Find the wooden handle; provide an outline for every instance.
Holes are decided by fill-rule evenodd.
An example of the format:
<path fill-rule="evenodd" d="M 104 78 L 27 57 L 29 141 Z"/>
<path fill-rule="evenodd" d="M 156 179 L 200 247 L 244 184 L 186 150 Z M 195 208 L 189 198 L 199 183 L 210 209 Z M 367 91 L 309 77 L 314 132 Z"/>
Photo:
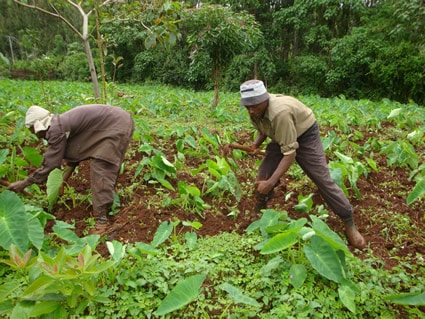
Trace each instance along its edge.
<path fill-rule="evenodd" d="M 229 146 L 230 147 L 234 149 L 239 149 L 247 152 L 249 153 L 253 150 L 248 146 L 247 146 L 239 144 L 228 144 Z M 262 150 L 260 151 L 259 151 L 252 155 L 264 155 L 265 153 L 266 152 Z"/>
<path fill-rule="evenodd" d="M 10 183 L 7 181 L 0 179 L 0 185 L 7 187 L 9 187 Z M 32 194 L 28 193 L 27 191 L 23 190 L 22 193 L 23 194 L 28 197 L 32 197 Z"/>

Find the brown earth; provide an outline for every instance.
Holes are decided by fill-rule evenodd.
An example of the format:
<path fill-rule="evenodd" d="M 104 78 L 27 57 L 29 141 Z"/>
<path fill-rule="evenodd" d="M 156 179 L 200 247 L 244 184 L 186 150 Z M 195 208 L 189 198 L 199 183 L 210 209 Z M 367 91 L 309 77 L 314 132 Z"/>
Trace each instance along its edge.
<path fill-rule="evenodd" d="M 409 181 L 409 171 L 402 168 L 388 168 L 384 156 L 377 157 L 376 153 L 374 158 L 379 168 L 378 172 L 371 171 L 366 178 L 362 176 L 357 182 L 362 198 L 356 199 L 353 192 L 350 192 L 350 200 L 355 209 L 355 221 L 359 230 L 363 233 L 368 242 L 368 247 L 361 251 L 355 250 L 348 246 L 358 258 L 366 258 L 371 255 L 381 260 L 388 269 L 398 265 L 399 260 L 407 260 L 416 263 L 418 256 L 425 254 L 425 240 L 423 232 L 417 233 L 417 229 L 425 229 L 423 199 L 409 206 L 406 203 L 406 197 L 416 183 Z M 243 195 L 238 204 L 232 196 L 221 201 L 210 197 L 203 198 L 205 202 L 211 205 L 211 209 L 204 211 L 204 219 L 194 212 L 175 206 L 166 207 L 161 203 L 164 193 L 169 192 L 163 188 L 159 191 L 158 184 L 146 183 L 140 176 L 134 180 L 135 168 L 145 154 L 139 153 L 135 142 L 129 147 L 126 169 L 119 177 L 116 190 L 121 194 L 121 204 L 119 212 L 111 218 L 108 238 L 126 242 L 150 242 L 159 224 L 164 221 L 180 221 L 176 229 L 182 232 L 190 229 L 180 223 L 184 221 L 199 221 L 203 226 L 196 232 L 200 236 L 213 236 L 223 232 L 236 232 L 243 233 L 249 224 L 256 220 L 252 213 L 253 201 L 252 192 Z M 314 185 L 306 178 L 296 181 L 289 176 L 275 191 L 275 195 L 269 207 L 287 211 L 292 219 L 300 218 L 301 214 L 294 210 L 294 205 L 298 203 L 297 195 L 314 193 L 313 200 L 315 205 L 324 204 Z M 75 224 L 77 235 L 85 235 L 89 230 L 87 219 L 91 214 L 91 205 L 87 199 L 73 207 L 70 199 L 61 198 L 53 211 L 57 219 Z M 89 162 L 81 162 L 78 173 L 69 179 L 68 183 L 78 194 L 89 194 L 90 190 Z M 240 184 L 252 184 L 255 177 L 254 162 L 260 158 L 247 156 L 235 162 L 240 166 L 235 172 Z M 202 178 L 182 171 L 171 183 L 176 187 L 178 179 L 202 188 Z M 404 227 L 402 235 L 391 219 L 392 215 L 381 212 L 391 211 L 410 219 L 410 227 Z M 343 227 L 337 216 L 330 212 L 327 224 L 344 239 Z M 172 163 L 176 152 L 174 143 L 160 143 L 170 145 L 170 149 L 162 149 Z M 189 158 L 185 164 L 195 168 L 205 162 L 206 158 Z M 247 144 L 251 143 L 251 137 L 245 132 L 241 132 L 238 141 Z M 237 206 L 238 213 L 231 217 L 226 216 Z M 103 244 L 98 247 L 101 254 L 106 254 L 106 249 Z M 132 192 L 124 190 L 133 185 Z"/>

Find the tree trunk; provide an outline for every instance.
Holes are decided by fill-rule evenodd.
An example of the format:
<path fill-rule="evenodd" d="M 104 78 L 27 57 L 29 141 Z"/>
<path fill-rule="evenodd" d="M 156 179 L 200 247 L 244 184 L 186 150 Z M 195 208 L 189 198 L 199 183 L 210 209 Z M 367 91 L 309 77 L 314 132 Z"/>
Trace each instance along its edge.
<path fill-rule="evenodd" d="M 92 54 L 90 46 L 89 40 L 85 38 L 83 41 L 84 43 L 85 52 L 86 54 L 90 70 L 90 73 L 93 85 L 95 97 L 96 99 L 100 99 L 100 93 L 98 81 L 97 74 Z"/>
<path fill-rule="evenodd" d="M 219 96 L 218 71 L 218 67 L 214 65 L 213 70 L 214 90 L 214 97 L 212 107 L 214 110 L 217 106 L 219 101 Z"/>

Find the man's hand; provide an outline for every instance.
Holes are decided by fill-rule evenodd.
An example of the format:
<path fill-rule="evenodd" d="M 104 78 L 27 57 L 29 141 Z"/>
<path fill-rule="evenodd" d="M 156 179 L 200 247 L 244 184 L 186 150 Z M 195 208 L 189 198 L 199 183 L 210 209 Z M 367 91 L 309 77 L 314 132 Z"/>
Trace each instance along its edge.
<path fill-rule="evenodd" d="M 232 155 L 232 151 L 233 149 L 230 145 L 232 144 L 226 144 L 221 147 L 221 150 L 224 156 L 228 157 Z"/>
<path fill-rule="evenodd" d="M 23 192 L 26 187 L 32 184 L 32 183 L 27 180 L 29 179 L 23 179 L 25 180 L 15 182 L 10 184 L 8 187 L 9 190 L 20 193 Z"/>
<path fill-rule="evenodd" d="M 269 178 L 269 180 L 264 180 L 256 181 L 256 184 L 255 182 L 257 192 L 261 193 L 262 194 L 268 194 L 274 188 L 275 184 L 276 183 L 271 183 Z"/>

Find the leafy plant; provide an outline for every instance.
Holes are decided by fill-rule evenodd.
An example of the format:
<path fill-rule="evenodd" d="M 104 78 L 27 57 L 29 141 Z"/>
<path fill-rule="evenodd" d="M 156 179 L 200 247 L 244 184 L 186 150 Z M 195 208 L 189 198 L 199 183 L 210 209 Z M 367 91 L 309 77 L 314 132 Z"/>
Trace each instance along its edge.
<path fill-rule="evenodd" d="M 218 197 L 223 197 L 224 193 L 228 192 L 234 196 L 238 202 L 241 197 L 241 190 L 240 185 L 231 167 L 224 157 L 215 156 L 215 161 L 207 159 L 205 164 L 200 165 L 198 168 L 191 171 L 192 175 L 196 175 L 203 171 L 207 171 L 210 174 L 206 176 L 204 182 L 207 188 L 202 190 L 204 194 L 211 194 Z"/>
<path fill-rule="evenodd" d="M 13 192 L 6 190 L 0 194 L 0 246 L 7 250 L 12 244 L 22 251 L 26 251 L 32 246 L 41 249 L 44 241 L 44 227 L 48 219 L 55 219 L 52 215 L 45 213 L 42 209 L 32 206 L 25 206 L 19 196 Z"/>
<path fill-rule="evenodd" d="M 295 211 L 303 213 L 307 213 L 310 212 L 313 206 L 313 202 L 312 198 L 314 194 L 310 194 L 306 196 L 303 196 L 301 193 L 298 197 L 298 205 L 297 203 L 294 207 Z"/>
<path fill-rule="evenodd" d="M 194 209 L 197 214 L 202 218 L 204 218 L 203 212 L 210 207 L 201 197 L 201 192 L 198 187 L 193 185 L 189 185 L 185 182 L 180 180 L 177 185 L 177 190 L 179 194 L 179 197 L 169 200 L 166 205 L 177 205 L 181 207 L 186 210 Z"/>
<path fill-rule="evenodd" d="M 325 223 L 315 216 L 310 216 L 312 220 L 310 227 L 306 227 L 307 219 L 303 218 L 294 221 L 287 219 L 282 221 L 281 217 L 284 216 L 281 212 L 270 210 L 266 210 L 261 219 L 250 225 L 247 229 L 248 233 L 259 229 L 266 239 L 255 247 L 263 254 L 275 254 L 291 248 L 297 244 L 301 246 L 304 241 L 304 254 L 310 264 L 320 275 L 329 280 L 333 281 L 339 285 L 338 292 L 340 300 L 351 312 L 356 313 L 356 308 L 353 302 L 354 297 L 359 291 L 355 284 L 349 279 L 346 266 L 346 257 L 353 257 L 340 237 L 330 229 Z M 302 278 L 305 278 L 305 273 L 302 266 L 306 260 L 300 257 L 298 261 L 292 260 L 295 267 L 291 275 L 296 276 L 295 281 L 302 282 Z"/>
<path fill-rule="evenodd" d="M 139 164 L 134 175 L 134 179 L 140 175 L 145 167 L 148 167 L 149 169 L 143 176 L 144 181 L 156 180 L 163 186 L 170 190 L 174 191 L 175 190 L 171 183 L 165 178 L 169 177 L 174 178 L 176 175 L 176 171 L 175 167 L 172 163 L 168 161 L 165 155 L 161 151 L 155 150 L 148 144 L 143 144 L 138 150 L 149 154 L 153 151 L 154 155 L 150 157 L 144 157 Z"/>
<path fill-rule="evenodd" d="M 344 191 L 345 195 L 348 195 L 348 191 L 344 181 L 348 180 L 351 187 L 354 191 L 357 198 L 360 199 L 361 195 L 357 185 L 357 182 L 361 175 L 367 177 L 368 171 L 364 164 L 348 156 L 336 151 L 335 154 L 340 160 L 340 162 L 330 162 L 329 167 L 331 176 L 341 189 Z"/>
<path fill-rule="evenodd" d="M 418 166 L 419 158 L 415 151 L 415 149 L 409 141 L 405 140 L 399 140 L 395 141 L 388 141 L 384 144 L 380 153 L 387 155 L 387 164 L 391 167 L 395 166 L 404 167 L 409 167 L 412 169 L 416 169 Z"/>
<path fill-rule="evenodd" d="M 9 290 L 2 295 L 1 303 L 3 312 L 9 314 L 11 318 L 23 318 L 36 317 L 40 318 L 65 317 L 84 314 L 85 309 L 93 302 L 105 302 L 102 296 L 96 295 L 96 287 L 99 281 L 99 275 L 115 265 L 124 254 L 124 246 L 117 242 L 107 244 L 114 258 L 107 261 L 99 261 L 100 256 L 87 244 L 75 255 L 69 252 L 63 245 L 55 256 L 41 252 L 36 256 L 31 257 L 31 250 L 23 254 L 14 244 L 9 248 L 10 259 L 1 261 L 20 273 L 20 275 L 27 279 L 24 285 L 18 275 L 13 282 L 9 282 L 8 286 Z M 4 291 L 5 286 L 0 289 Z M 19 294 L 14 293 L 19 290 Z"/>

